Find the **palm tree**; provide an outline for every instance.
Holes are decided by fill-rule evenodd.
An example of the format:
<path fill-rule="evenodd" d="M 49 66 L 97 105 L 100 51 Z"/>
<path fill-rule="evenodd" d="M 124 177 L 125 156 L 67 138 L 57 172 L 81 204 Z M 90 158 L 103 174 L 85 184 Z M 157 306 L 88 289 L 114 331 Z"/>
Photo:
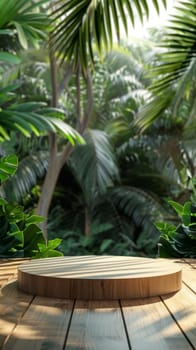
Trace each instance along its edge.
<path fill-rule="evenodd" d="M 94 238 L 94 232 L 100 232 L 97 241 L 101 251 L 106 248 L 102 241 L 107 236 L 108 247 L 112 252 L 115 244 L 117 252 L 122 253 L 134 251 L 145 251 L 145 246 L 149 249 L 155 249 L 159 235 L 152 224 L 153 215 L 157 214 L 160 207 L 160 200 L 158 196 L 166 194 L 167 190 L 166 179 L 161 175 L 162 170 L 155 166 L 155 139 L 148 137 L 137 137 L 132 126 L 135 114 L 139 106 L 145 99 L 146 90 L 141 67 L 136 60 L 136 50 L 134 46 L 134 61 L 131 52 L 120 46 L 104 57 L 104 65 L 96 64 L 96 69 L 93 78 L 94 98 L 94 106 L 90 126 L 98 130 L 89 129 L 84 132 L 85 145 L 75 147 L 66 165 L 63 169 L 57 189 L 57 196 L 55 196 L 50 217 L 50 236 L 52 224 L 51 219 L 55 210 L 55 204 L 58 200 L 61 207 L 55 214 L 59 219 L 59 224 L 55 219 L 55 223 L 59 231 L 65 231 L 61 234 L 65 240 L 66 231 L 80 232 L 90 239 L 85 242 L 91 242 Z M 125 250 L 118 246 L 121 240 Z M 86 98 L 82 88 L 82 99 Z M 156 147 L 157 154 L 159 145 L 158 141 Z M 61 220 L 63 220 L 63 226 L 61 230 Z M 137 57 L 141 59 L 141 54 Z M 112 142 L 113 147 L 109 146 Z M 66 179 L 67 183 L 62 180 Z"/>
<path fill-rule="evenodd" d="M 127 0 L 123 2 L 115 0 L 110 1 L 94 1 L 90 0 L 82 1 L 77 1 L 70 0 L 66 1 L 55 1 L 51 2 L 51 6 L 53 30 L 50 35 L 50 39 L 49 43 L 50 47 L 51 77 L 53 94 L 52 99 L 52 104 L 55 108 L 58 104 L 57 93 L 57 68 L 55 52 L 61 63 L 66 61 L 76 74 L 77 99 L 75 112 L 76 116 L 76 128 L 82 134 L 88 126 L 92 115 L 93 105 L 92 76 L 92 64 L 94 61 L 94 52 L 93 45 L 95 44 L 100 54 L 107 48 L 109 49 L 116 38 L 120 38 L 120 24 L 121 22 L 127 32 L 129 21 L 134 24 L 136 15 L 142 20 L 144 13 L 148 18 L 149 12 L 149 7 L 146 0 L 134 1 Z M 50 159 L 47 174 L 43 184 L 42 193 L 38 205 L 38 213 L 43 216 L 47 217 L 50 204 L 55 187 L 60 171 L 72 152 L 72 147 L 68 143 L 59 153 L 58 143 L 54 134 L 50 134 Z M 82 110 L 80 97 L 81 89 L 81 84 L 80 80 L 82 73 L 86 82 L 87 101 L 86 105 Z M 158 13 L 160 9 L 160 4 L 167 5 L 165 0 L 157 1 L 153 0 L 153 4 Z"/>
<path fill-rule="evenodd" d="M 104 57 L 104 65 L 95 64 L 96 69 L 93 78 L 94 86 L 94 107 L 90 127 L 96 127 L 99 131 L 91 129 L 84 133 L 86 144 L 75 148 L 62 172 L 58 185 L 62 184 L 57 191 L 59 197 L 54 199 L 51 216 L 55 213 L 55 217 L 59 217 L 59 232 L 61 228 L 63 238 L 70 236 L 75 245 L 74 237 L 78 238 L 78 231 L 91 238 L 86 243 L 93 241 L 95 225 L 100 228 L 98 241 L 101 249 L 104 237 L 108 239 L 108 253 L 112 246 L 111 237 L 116 246 L 122 237 L 129 242 L 129 248 L 140 252 L 144 249 L 145 245 L 155 249 L 159 236 L 152 224 L 152 220 L 157 220 L 160 209 L 168 215 L 162 206 L 165 197 L 172 196 L 187 196 L 186 183 L 184 177 L 185 173 L 192 172 L 196 164 L 190 161 L 190 150 L 183 143 L 179 144 L 182 126 L 169 116 L 158 121 L 143 135 L 137 135 L 133 126 L 134 119 L 140 105 L 145 102 L 148 92 L 145 85 L 149 83 L 144 77 L 144 72 L 136 59 L 134 61 L 131 52 L 122 48 L 116 49 Z M 103 134 L 113 145 L 112 153 L 103 139 Z M 54 203 L 58 200 L 62 208 L 55 211 Z M 141 65 L 141 52 L 138 48 L 140 62 Z M 118 170 L 119 176 L 115 175 L 114 169 Z M 82 99 L 86 98 L 82 88 Z M 134 46 L 134 57 L 137 58 L 136 51 Z M 144 65 L 148 69 L 147 63 L 144 58 Z M 63 221 L 62 228 L 60 224 L 61 218 Z M 55 219 L 56 228 L 58 223 Z M 119 73 L 123 71 L 123 76 Z M 50 220 L 50 230 L 52 225 Z"/>

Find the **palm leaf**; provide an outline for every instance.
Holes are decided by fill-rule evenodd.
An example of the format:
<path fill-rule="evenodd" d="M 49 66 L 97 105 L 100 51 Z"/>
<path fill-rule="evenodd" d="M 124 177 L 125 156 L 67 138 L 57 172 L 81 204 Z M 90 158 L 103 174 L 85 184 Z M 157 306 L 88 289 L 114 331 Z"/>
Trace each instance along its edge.
<path fill-rule="evenodd" d="M 107 188 L 113 185 L 113 183 L 118 177 L 118 170 L 113 150 L 107 136 L 104 132 L 96 130 L 87 130 L 84 135 L 86 143 L 85 145 L 75 147 L 70 160 L 70 165 L 82 189 L 84 194 L 88 201 L 92 202 L 95 197 L 96 197 L 96 193 L 102 193 L 106 192 Z"/>
<path fill-rule="evenodd" d="M 48 165 L 48 156 L 49 158 L 48 152 L 44 151 L 38 151 L 35 153 L 33 153 L 27 156 L 20 161 L 19 160 L 18 168 L 15 174 L 1 186 L 1 195 L 9 201 L 16 201 L 18 202 L 28 194 L 31 192 L 32 187 L 36 185 L 39 178 L 43 178 L 47 169 Z"/>
<path fill-rule="evenodd" d="M 49 20 L 47 14 L 40 12 L 40 6 L 49 1 L 50 0 L 44 0 L 35 2 L 31 2 L 28 4 L 26 0 L 8 0 L 10 1 L 1 0 L 0 5 L 0 28 L 4 30 L 4 34 L 10 35 L 10 32 L 5 33 L 5 30 L 16 28 L 18 36 L 20 43 L 23 48 L 27 48 L 29 42 L 34 43 L 37 39 L 41 38 L 46 37 L 45 29 L 49 26 Z"/>
<path fill-rule="evenodd" d="M 19 57 L 13 54 L 12 54 L 5 52 L 0 52 L 0 62 L 3 62 L 11 64 L 19 64 L 21 61 Z"/>
<path fill-rule="evenodd" d="M 80 0 L 75 1 L 71 0 L 57 0 L 55 3 L 55 9 L 52 14 L 53 21 L 55 22 L 55 26 L 51 36 L 53 45 L 62 61 L 66 58 L 74 61 L 76 66 L 78 61 L 81 61 L 85 70 L 89 63 L 88 58 L 90 54 L 90 61 L 94 63 L 93 50 L 93 46 L 95 42 L 101 55 L 104 48 L 110 48 L 113 43 L 115 37 L 120 38 L 120 31 L 123 26 L 127 32 L 129 21 L 134 25 L 134 18 L 137 13 L 142 21 L 144 16 L 143 11 L 148 17 L 150 8 L 146 0 L 135 0 L 130 2 L 130 0 L 121 1 L 117 0 L 108 1 Z M 157 0 L 152 2 L 157 12 L 159 11 L 159 7 L 162 2 L 165 6 L 165 0 Z"/>
<path fill-rule="evenodd" d="M 167 31 L 161 46 L 162 52 L 158 58 L 156 65 L 151 72 L 152 77 L 156 78 L 150 89 L 155 96 L 140 112 L 138 121 L 135 123 L 143 130 L 159 116 L 170 104 L 175 111 L 176 106 L 185 94 L 188 86 L 189 89 L 190 85 L 190 80 L 194 79 L 194 75 L 196 64 L 196 15 L 195 0 L 189 0 L 185 2 L 179 2 L 179 6 L 176 8 L 177 14 L 172 17 Z M 176 90 L 177 83 L 179 88 Z"/>
<path fill-rule="evenodd" d="M 13 176 L 17 169 L 18 164 L 18 160 L 16 156 L 15 155 L 11 155 L 0 159 L 0 181 L 3 182 L 8 179 L 11 177 L 9 176 Z"/>
<path fill-rule="evenodd" d="M 148 233 L 153 236 L 157 236 L 157 231 L 153 225 L 153 221 L 160 211 L 161 208 L 159 203 L 151 196 L 146 192 L 139 189 L 135 187 L 129 186 L 122 186 L 111 189 L 109 193 L 110 199 L 115 207 L 119 209 L 121 214 L 123 213 L 133 221 L 136 226 L 142 228 L 143 231 Z"/>
<path fill-rule="evenodd" d="M 63 121 L 64 117 L 64 111 L 58 109 L 52 108 L 47 107 L 46 103 L 42 102 L 27 102 L 18 104 L 12 103 L 9 108 L 4 109 L 0 109 L 0 136 L 1 140 L 5 139 L 9 139 L 9 131 L 14 131 L 18 130 L 24 134 L 25 136 L 30 137 L 33 133 L 38 136 L 51 132 L 60 132 L 72 145 L 76 143 L 74 142 L 82 143 L 84 142 L 82 138 L 77 131 Z M 13 85 L 0 89 L 0 103 L 10 102 L 10 98 L 14 99 L 15 96 L 14 91 L 18 86 L 17 85 Z M 1 94 L 3 97 L 3 101 L 1 101 Z"/>

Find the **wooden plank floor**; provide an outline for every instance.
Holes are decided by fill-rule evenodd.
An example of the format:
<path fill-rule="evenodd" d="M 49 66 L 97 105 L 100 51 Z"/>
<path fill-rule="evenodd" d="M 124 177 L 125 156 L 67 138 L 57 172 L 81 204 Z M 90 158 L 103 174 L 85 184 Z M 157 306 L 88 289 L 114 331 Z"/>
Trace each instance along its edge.
<path fill-rule="evenodd" d="M 0 350 L 149 350 L 191 350 L 196 349 L 196 260 L 190 259 L 172 261 L 181 265 L 183 269 L 183 287 L 178 293 L 146 299 L 103 301 L 86 301 L 45 298 L 23 293 L 17 289 L 17 266 L 23 261 L 19 260 L 0 260 L 0 286 L 1 290 L 0 301 Z"/>

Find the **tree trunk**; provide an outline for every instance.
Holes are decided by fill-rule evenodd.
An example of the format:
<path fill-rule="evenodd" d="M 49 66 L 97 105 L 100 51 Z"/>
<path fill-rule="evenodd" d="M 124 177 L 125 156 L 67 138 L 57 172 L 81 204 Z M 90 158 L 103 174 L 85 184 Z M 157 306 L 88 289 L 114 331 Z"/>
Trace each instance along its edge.
<path fill-rule="evenodd" d="M 59 168 L 57 139 L 55 133 L 50 133 L 49 138 L 49 164 L 43 185 L 37 208 L 37 214 L 42 216 L 46 218 L 48 217 L 48 213 L 53 194 L 59 174 L 61 169 Z M 52 95 L 51 100 L 51 107 L 57 107 L 58 102 L 57 91 L 57 71 L 56 62 L 53 50 L 51 40 L 50 42 L 49 50 L 50 68 Z M 47 220 L 40 225 L 40 226 L 43 231 L 43 235 L 47 241 Z"/>
<path fill-rule="evenodd" d="M 91 233 L 91 218 L 88 207 L 85 207 L 85 221 L 84 230 L 84 234 L 86 238 L 90 237 Z"/>
<path fill-rule="evenodd" d="M 53 147 L 51 144 L 51 151 L 49 164 L 46 175 L 44 181 L 40 198 L 38 203 L 37 210 L 37 214 L 42 216 L 46 218 L 47 219 L 52 198 L 56 185 L 59 176 L 62 168 L 69 156 L 72 150 L 72 146 L 68 143 L 67 145 L 62 153 L 58 155 L 57 153 L 56 140 L 56 135 L 51 135 L 53 136 L 51 142 L 53 141 Z M 44 238 L 47 240 L 48 239 L 47 228 L 47 221 L 43 222 L 40 226 L 43 231 Z"/>
<path fill-rule="evenodd" d="M 37 208 L 37 214 L 42 216 L 46 218 L 46 221 L 39 226 L 43 229 L 43 234 L 46 240 L 48 239 L 47 230 L 47 219 L 52 198 L 56 185 L 59 175 L 63 166 L 69 157 L 73 149 L 73 148 L 68 142 L 65 146 L 64 150 L 60 153 L 58 153 L 57 137 L 55 134 L 51 133 L 49 138 L 50 142 L 50 148 L 49 150 L 50 154 L 49 165 L 47 171 L 46 177 L 45 177 L 40 197 Z M 89 120 L 92 110 L 93 101 L 92 96 L 92 85 L 91 76 L 88 71 L 86 80 L 87 86 L 87 105 L 84 117 L 82 115 L 80 93 L 81 95 L 80 86 L 80 65 L 78 65 L 76 77 L 77 96 L 76 100 L 77 122 L 77 131 L 83 133 L 87 126 L 88 126 Z M 51 106 L 56 107 L 58 103 L 57 89 L 56 68 L 56 63 L 52 48 L 50 48 L 51 81 L 52 89 L 52 97 Z M 86 212 L 85 219 L 85 235 L 88 237 L 90 234 L 90 218 Z"/>

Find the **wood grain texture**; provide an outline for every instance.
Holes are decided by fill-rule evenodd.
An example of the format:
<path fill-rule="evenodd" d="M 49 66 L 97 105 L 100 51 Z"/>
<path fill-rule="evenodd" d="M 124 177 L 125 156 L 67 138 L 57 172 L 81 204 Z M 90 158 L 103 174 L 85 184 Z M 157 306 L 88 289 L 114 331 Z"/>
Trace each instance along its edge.
<path fill-rule="evenodd" d="M 194 261 L 177 259 L 172 263 L 176 266 L 183 266 L 183 282 L 181 291 L 159 297 L 121 301 L 123 305 L 123 314 L 118 301 L 91 301 L 76 301 L 74 311 L 72 310 L 73 302 L 68 300 L 37 297 L 18 291 L 16 282 L 7 282 L 1 290 L 0 303 L 0 350 L 7 350 L 106 350 L 152 350 L 195 350 L 196 311 L 195 276 Z M 0 277 L 6 281 L 15 276 L 18 264 L 14 261 L 9 260 L 2 265 L 0 260 Z M 129 337 L 125 336 L 128 329 Z"/>
<path fill-rule="evenodd" d="M 7 336 L 11 333 L 25 312 L 28 308 L 33 298 L 33 295 L 28 295 L 23 292 L 18 290 L 17 287 L 16 281 L 9 283 L 1 289 L 0 302 L 0 349 L 5 341 Z"/>
<path fill-rule="evenodd" d="M 119 305 L 117 301 L 77 301 L 75 307 L 65 350 L 105 350 L 109 349 L 116 350 L 129 350 L 120 310 Z"/>
<path fill-rule="evenodd" d="M 73 302 L 64 300 L 54 299 L 45 299 L 37 296 L 23 317 L 21 321 L 16 327 L 2 348 L 2 350 L 62 350 L 64 345 L 65 338 L 71 313 Z"/>
<path fill-rule="evenodd" d="M 196 349 L 196 298 L 195 293 L 192 292 L 188 287 L 184 286 L 183 286 L 182 290 L 177 293 L 171 297 L 170 295 L 168 296 L 164 296 L 162 297 L 165 304 L 170 312 L 178 323 L 180 327 L 186 335 L 190 341 L 194 349 Z"/>
<path fill-rule="evenodd" d="M 191 270 L 184 270 L 183 273 L 183 281 L 196 295 L 196 270 L 194 269 L 195 270 L 191 269 L 193 270 L 189 269 Z"/>
<path fill-rule="evenodd" d="M 170 314 L 166 308 L 162 303 L 159 298 L 150 298 L 148 299 L 128 301 L 122 301 L 122 307 L 126 325 L 130 340 L 132 350 L 191 350 L 191 347 L 181 332 L 179 328 L 173 320 Z"/>
<path fill-rule="evenodd" d="M 18 276 L 19 287 L 26 292 L 42 296 L 86 300 L 86 299 L 103 300 L 111 300 L 123 298 L 136 298 L 147 297 L 170 293 L 181 289 L 181 269 L 177 264 L 161 259 L 155 259 L 128 257 L 106 256 L 77 256 L 75 257 L 66 257 L 43 259 L 32 261 L 19 267 Z"/>
<path fill-rule="evenodd" d="M 183 259 L 194 268 L 196 269 L 196 259 Z"/>

